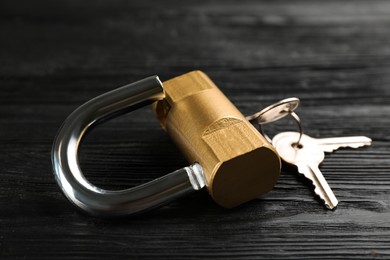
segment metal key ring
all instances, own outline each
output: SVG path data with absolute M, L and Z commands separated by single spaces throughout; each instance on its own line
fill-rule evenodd
M 81 209 L 93 215 L 106 216 L 119 216 L 139 213 L 162 205 L 191 192 L 203 188 L 205 184 L 202 167 L 196 163 L 139 186 L 125 190 L 113 191 L 101 189 L 90 183 L 84 176 L 79 166 L 78 159 L 78 148 L 82 138 L 91 127 L 103 121 L 121 114 L 126 113 L 161 99 L 165 96 L 162 84 L 157 76 L 153 76 L 101 95 L 87 102 L 74 111 L 65 121 L 61 127 L 55 139 L 52 150 L 52 163 L 56 180 L 65 195 L 70 201 Z
M 292 98 L 287 98 L 273 104 L 252 115 L 245 117 L 249 121 L 257 121 L 258 127 L 259 125 L 259 130 L 268 141 L 271 142 L 270 138 L 265 134 L 264 135 L 263 125 L 277 121 L 288 115 L 290 115 L 298 125 L 300 134 L 298 139 L 295 145 L 299 145 L 303 134 L 303 130 L 301 124 L 300 117 L 293 111 L 298 107 L 300 103 L 299 99 L 295 97 L 290 97 Z

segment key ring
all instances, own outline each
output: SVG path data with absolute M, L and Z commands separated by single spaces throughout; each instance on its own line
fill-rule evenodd
M 301 125 L 301 121 L 298 115 L 293 111 L 298 107 L 300 103 L 299 99 L 295 97 L 290 97 L 292 98 L 287 98 L 273 104 L 252 115 L 246 117 L 248 121 L 256 121 L 259 127 L 259 131 L 265 136 L 270 143 L 271 139 L 267 136 L 269 135 L 264 134 L 263 125 L 277 121 L 288 115 L 292 117 L 297 124 L 299 128 L 299 137 L 295 145 L 298 146 L 300 145 L 300 142 L 303 135 L 303 130 Z

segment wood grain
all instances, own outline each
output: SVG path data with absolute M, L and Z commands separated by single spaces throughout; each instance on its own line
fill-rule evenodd
M 174 259 L 270 259 L 390 259 L 390 151 L 389 147 L 390 103 L 390 1 L 254 1 L 129 1 L 39 1 L 3 0 L 0 4 L 0 167 L 0 259 L 7 259 Z M 357 150 L 343 149 L 327 156 L 321 168 L 340 203 L 336 211 L 328 211 L 314 196 L 309 182 L 297 175 L 292 168 L 285 167 L 274 190 L 262 198 L 232 210 L 226 210 L 217 206 L 206 192 L 195 193 L 158 210 L 134 218 L 110 219 L 91 218 L 77 211 L 63 196 L 53 178 L 50 159 L 52 141 L 61 123 L 78 105 L 99 94 L 149 75 L 157 74 L 165 80 L 195 69 L 204 70 L 245 115 L 285 97 L 296 96 L 302 100 L 299 110 L 305 132 L 313 136 L 367 135 L 373 139 L 373 146 Z M 87 177 L 98 186 L 115 189 L 134 186 L 186 165 L 185 160 L 159 126 L 150 109 L 146 108 L 106 123 L 88 135 L 80 152 L 80 161 Z M 268 134 L 295 129 L 293 122 L 285 120 L 265 127 Z

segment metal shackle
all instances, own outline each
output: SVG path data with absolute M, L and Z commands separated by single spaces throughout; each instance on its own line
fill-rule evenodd
M 118 191 L 107 190 L 96 187 L 85 178 L 79 166 L 78 159 L 78 147 L 83 137 L 91 127 L 107 119 L 126 113 L 164 98 L 165 94 L 162 84 L 157 76 L 152 76 L 106 93 L 87 102 L 75 110 L 63 123 L 55 139 L 52 150 L 52 162 L 55 178 L 66 197 L 75 205 L 86 212 L 96 216 L 118 216 L 129 215 L 149 210 L 167 203 L 191 192 L 203 188 L 204 184 L 202 169 L 200 165 L 195 163 L 137 187 Z

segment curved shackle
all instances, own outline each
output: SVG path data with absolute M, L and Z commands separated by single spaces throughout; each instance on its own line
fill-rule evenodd
M 107 190 L 96 187 L 85 178 L 78 163 L 78 147 L 83 137 L 91 127 L 98 123 L 115 116 L 126 113 L 164 98 L 164 90 L 161 82 L 157 76 L 152 76 L 103 94 L 85 103 L 75 110 L 63 123 L 55 139 L 52 150 L 52 162 L 55 178 L 66 197 L 75 205 L 81 209 L 93 215 L 100 216 L 120 216 L 140 213 L 162 205 L 205 186 L 202 167 L 196 163 L 178 170 L 142 185 L 128 189 L 116 191 Z

